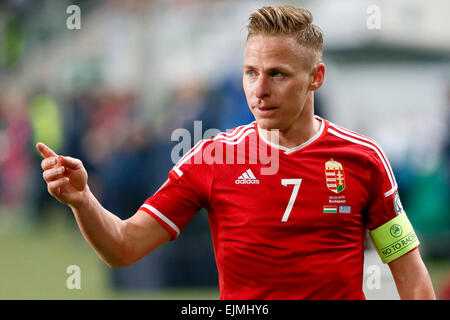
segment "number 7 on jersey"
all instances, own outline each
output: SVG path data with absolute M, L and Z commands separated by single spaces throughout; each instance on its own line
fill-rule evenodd
M 283 216 L 281 220 L 281 222 L 287 222 L 288 219 L 298 194 L 300 186 L 302 179 L 281 179 L 281 183 L 283 186 L 294 185 L 294 186 L 290 199 Z

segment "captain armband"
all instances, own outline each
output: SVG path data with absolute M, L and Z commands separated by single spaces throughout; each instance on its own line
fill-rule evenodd
M 383 263 L 388 263 L 400 257 L 419 245 L 420 243 L 406 214 L 404 212 L 384 224 L 369 232 L 370 237 Z

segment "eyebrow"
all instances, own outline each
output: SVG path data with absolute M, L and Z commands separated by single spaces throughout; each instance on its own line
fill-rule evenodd
M 287 67 L 279 66 L 275 66 L 267 69 L 267 72 L 279 71 L 286 72 L 294 72 L 294 71 Z M 251 65 L 244 65 L 244 69 L 247 70 L 253 70 L 258 69 L 255 66 Z

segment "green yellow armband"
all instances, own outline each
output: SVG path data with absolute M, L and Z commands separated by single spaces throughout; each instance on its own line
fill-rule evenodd
M 420 244 L 410 222 L 405 213 L 402 213 L 397 216 L 386 223 L 369 232 L 370 237 L 383 263 L 388 263 L 398 258 L 411 250 Z

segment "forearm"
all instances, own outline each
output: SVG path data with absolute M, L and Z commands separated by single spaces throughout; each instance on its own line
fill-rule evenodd
M 436 299 L 436 297 L 429 278 L 427 277 L 423 277 L 418 279 L 411 279 L 411 281 L 408 281 L 397 283 L 397 287 L 399 295 L 402 300 L 431 300 Z
M 124 250 L 123 231 L 125 227 L 124 223 L 121 219 L 104 208 L 95 197 L 87 186 L 85 194 L 81 203 L 74 205 L 69 205 L 73 212 L 78 225 L 81 232 L 87 242 L 95 251 L 100 258 L 110 267 L 119 267 L 123 265 Z
M 403 300 L 425 300 L 436 299 L 432 283 L 427 270 L 425 266 L 422 261 L 422 265 L 415 269 L 411 268 L 411 271 L 409 272 L 400 273 L 394 276 L 394 278 L 400 298 Z

